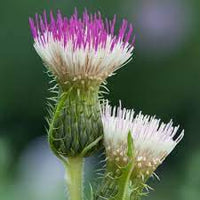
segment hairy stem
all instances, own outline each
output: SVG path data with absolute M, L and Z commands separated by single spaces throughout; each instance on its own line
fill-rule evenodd
M 83 198 L 83 169 L 84 161 L 82 157 L 71 157 L 67 159 L 69 160 L 68 161 L 65 166 L 66 172 L 66 181 L 68 193 L 68 199 L 71 200 L 82 200 Z

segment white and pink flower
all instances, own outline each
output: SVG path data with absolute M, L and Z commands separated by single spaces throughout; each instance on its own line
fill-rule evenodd
M 87 10 L 84 11 L 82 18 L 79 18 L 76 9 L 74 13 L 70 18 L 62 16 L 59 10 L 56 17 L 50 11 L 50 21 L 47 20 L 47 16 L 45 10 L 42 16 L 36 15 L 34 21 L 31 17 L 29 20 L 32 33 L 34 40 L 34 47 L 39 55 L 42 59 L 47 67 L 59 80 L 65 81 L 69 81 L 83 80 L 87 79 L 99 81 L 101 83 L 116 70 L 121 67 L 130 60 L 133 52 L 134 46 L 133 26 L 124 19 L 117 35 L 115 29 L 116 17 L 115 15 L 112 21 L 107 19 L 103 20 L 100 12 L 93 14 L 88 14 Z

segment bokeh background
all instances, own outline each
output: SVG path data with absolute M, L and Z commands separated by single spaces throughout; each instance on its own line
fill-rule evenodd
M 0 200 L 46 200 L 65 199 L 65 193 L 63 176 L 64 172 L 62 167 L 58 161 L 52 154 L 48 148 L 45 128 L 46 123 L 44 118 L 47 114 L 46 105 L 46 97 L 50 96 L 48 89 L 49 80 L 39 57 L 33 49 L 33 41 L 31 37 L 28 22 L 28 17 L 33 16 L 35 12 L 40 12 L 44 10 L 59 9 L 69 16 L 71 15 L 75 6 L 81 13 L 85 6 L 90 11 L 100 10 L 104 16 L 112 17 L 116 13 L 119 19 L 126 18 L 135 25 L 136 49 L 133 61 L 108 80 L 108 87 L 111 93 L 105 97 L 117 104 L 120 98 L 124 106 L 134 108 L 137 112 L 141 110 L 147 114 L 156 115 L 167 122 L 172 118 L 175 124 L 181 124 L 181 129 L 185 129 L 185 136 L 183 140 L 157 171 L 161 181 L 151 180 L 149 184 L 155 189 L 146 199 L 161 200 L 198 200 L 200 196 L 200 131 L 199 127 L 200 119 L 200 0 L 194 0 L 75 0 L 36 0 L 32 1 L 22 0 L 18 1 L 10 0 L 0 2 L 0 137 Z M 98 165 L 94 157 L 86 164 L 86 171 L 91 171 Z M 89 176 L 92 174 L 85 173 Z

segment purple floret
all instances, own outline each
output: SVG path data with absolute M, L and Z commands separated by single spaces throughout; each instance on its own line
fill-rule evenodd
M 111 48 L 111 52 L 115 46 L 120 42 L 125 46 L 128 42 L 132 47 L 134 43 L 134 37 L 132 36 L 133 30 L 133 26 L 126 21 L 128 20 L 123 20 L 122 24 L 119 30 L 118 34 L 115 35 L 116 14 L 111 21 L 107 19 L 103 20 L 100 12 L 93 14 L 88 14 L 87 9 L 83 13 L 82 18 L 79 18 L 77 10 L 75 8 L 74 14 L 68 19 L 67 17 L 63 17 L 59 9 L 55 18 L 52 11 L 50 13 L 50 19 L 48 23 L 46 11 L 44 11 L 42 16 L 37 14 L 35 15 L 35 19 L 29 18 L 30 26 L 33 38 L 40 43 L 44 45 L 48 43 L 48 35 L 52 35 L 55 41 L 61 41 L 64 47 L 65 47 L 69 40 L 72 41 L 74 49 L 84 48 L 88 47 L 97 50 L 99 47 L 104 48 L 109 37 L 111 37 L 112 43 Z

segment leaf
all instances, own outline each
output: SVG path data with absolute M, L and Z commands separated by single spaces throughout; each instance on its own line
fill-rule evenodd
M 134 149 L 135 151 L 134 146 L 133 140 L 130 130 L 128 133 L 127 142 L 128 148 L 127 155 L 129 158 L 133 158 L 134 156 Z

